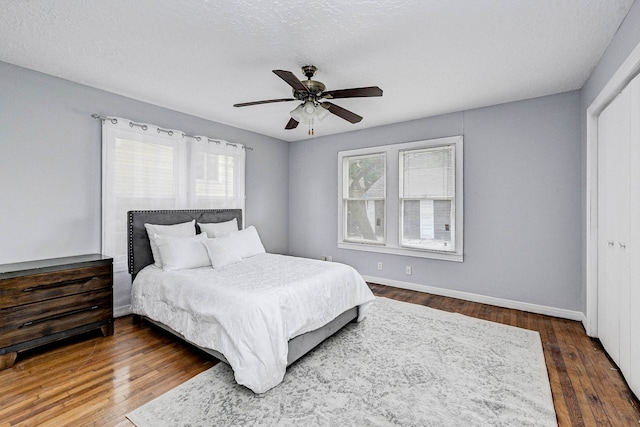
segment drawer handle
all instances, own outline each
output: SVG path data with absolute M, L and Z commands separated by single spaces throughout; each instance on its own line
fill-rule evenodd
M 27 288 L 23 289 L 23 292 L 30 292 L 47 289 L 51 289 L 65 286 L 73 284 L 86 282 L 87 283 L 91 281 L 98 280 L 100 277 L 93 277 L 88 280 L 85 278 L 62 282 L 34 287 Z
M 88 307 L 67 312 L 41 319 L 26 322 L 22 324 L 19 328 L 26 327 L 46 322 L 81 313 L 95 310 L 99 308 L 99 305 L 93 305 L 95 306 Z

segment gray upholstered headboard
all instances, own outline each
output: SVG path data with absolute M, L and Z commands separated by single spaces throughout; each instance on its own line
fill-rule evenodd
M 239 229 L 242 229 L 242 209 L 209 209 L 207 210 L 154 210 L 132 211 L 128 211 L 128 272 L 134 277 L 142 268 L 154 263 L 149 240 L 144 223 L 167 225 L 182 223 L 196 219 L 196 232 L 200 232 L 197 223 L 209 223 L 230 221 L 235 218 L 238 222 Z

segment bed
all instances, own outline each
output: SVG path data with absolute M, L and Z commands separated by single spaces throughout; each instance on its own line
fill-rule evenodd
M 237 209 L 217 210 L 191 210 L 129 211 L 128 216 L 128 230 L 129 272 L 132 277 L 132 312 L 205 351 L 233 368 L 236 381 L 257 393 L 264 393 L 281 382 L 287 367 L 350 322 L 362 320 L 374 297 L 361 276 L 352 268 L 343 264 L 265 253 L 263 249 L 239 261 L 218 268 L 209 250 L 212 265 L 166 271 L 155 265 L 147 225 L 178 227 L 189 222 L 194 223 L 196 237 L 189 237 L 190 241 L 204 235 L 199 224 L 228 224 L 234 220 L 239 231 L 213 238 L 206 236 L 204 247 L 230 242 L 242 235 L 247 236 L 253 227 L 242 229 L 242 211 Z

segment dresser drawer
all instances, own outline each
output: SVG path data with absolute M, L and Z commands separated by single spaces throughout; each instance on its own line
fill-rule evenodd
M 99 290 L 91 292 L 59 298 L 47 301 L 0 309 L 0 348 L 6 347 L 28 341 L 99 321 L 112 318 L 112 294 L 110 290 Z
M 107 265 L 92 267 L 86 267 L 51 273 L 36 274 L 30 276 L 5 279 L 0 281 L 0 309 L 20 305 L 86 292 L 110 288 L 112 284 L 112 267 Z

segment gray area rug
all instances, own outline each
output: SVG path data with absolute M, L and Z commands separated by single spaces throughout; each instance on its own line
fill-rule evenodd
M 225 363 L 220 363 L 126 416 L 138 427 L 179 426 L 490 426 L 557 426 L 556 418 L 539 333 L 384 298 L 377 298 L 366 319 L 358 324 L 350 324 L 289 368 L 282 384 L 260 396 L 235 383 L 231 369 Z

